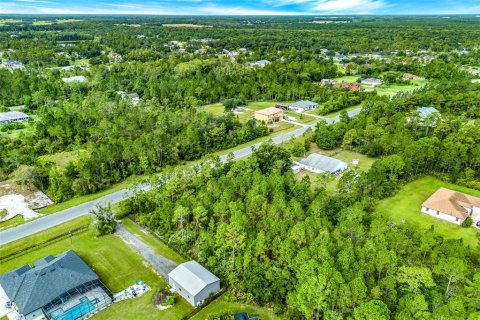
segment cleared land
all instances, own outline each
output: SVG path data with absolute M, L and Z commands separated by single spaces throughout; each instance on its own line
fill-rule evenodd
M 169 27 L 186 28 L 209 28 L 214 27 L 210 25 L 206 25 L 188 24 L 162 24 L 163 27 Z
M 473 228 L 466 228 L 438 219 L 432 217 L 420 212 L 421 204 L 433 193 L 439 188 L 443 187 L 475 196 L 480 197 L 480 191 L 471 189 L 453 184 L 444 182 L 434 177 L 425 177 L 412 182 L 406 185 L 394 196 L 381 201 L 376 208 L 376 212 L 387 216 L 397 223 L 405 223 L 415 225 L 422 230 L 428 230 L 433 224 L 435 232 L 447 239 L 457 239 L 462 238 L 465 244 L 476 248 L 480 245 L 477 237 L 480 232 Z

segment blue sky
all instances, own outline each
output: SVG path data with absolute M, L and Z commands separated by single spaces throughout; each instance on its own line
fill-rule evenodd
M 255 0 L 251 1 L 247 0 L 148 0 L 144 1 L 138 0 L 0 0 L 0 14 L 13 13 L 36 14 L 126 14 L 193 15 L 283 15 L 306 14 L 480 14 L 480 0 Z

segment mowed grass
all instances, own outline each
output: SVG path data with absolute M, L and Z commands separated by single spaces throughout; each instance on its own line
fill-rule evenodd
M 95 315 L 93 319 L 101 320 L 106 319 L 159 319 L 163 320 L 172 319 L 180 319 L 191 311 L 192 307 L 184 300 L 177 297 L 175 306 L 167 310 L 161 311 L 151 303 L 154 292 L 158 289 L 167 287 L 167 283 L 150 268 L 136 252 L 117 236 L 111 235 L 96 238 L 92 227 L 87 231 L 82 233 L 29 252 L 26 254 L 0 264 L 2 272 L 14 269 L 48 255 L 57 255 L 71 249 L 81 256 L 84 261 L 97 273 L 104 284 L 113 292 L 120 292 L 141 279 L 153 289 L 140 298 L 120 302 Z M 50 238 L 56 234 L 68 231 L 72 224 L 84 224 L 89 222 L 83 218 L 71 223 L 47 230 L 40 234 L 25 238 L 16 243 L 8 244 L 8 251 L 35 243 L 41 239 Z M 2 255 L 5 250 L 2 246 Z
M 146 244 L 151 247 L 160 254 L 165 257 L 177 263 L 182 263 L 186 261 L 183 257 L 176 252 L 170 248 L 163 242 L 159 239 L 150 233 L 143 229 L 137 224 L 129 218 L 122 219 L 122 225 L 130 232 L 135 235 L 139 238 Z
M 53 162 L 55 165 L 63 168 L 67 166 L 70 162 L 76 160 L 85 155 L 89 152 L 83 149 L 79 149 L 81 150 L 67 151 L 41 156 L 39 158 L 40 161 L 45 163 L 49 162 Z
M 247 312 L 250 317 L 256 316 L 263 320 L 275 320 L 282 319 L 274 314 L 273 310 L 266 308 L 254 305 L 237 302 L 230 302 L 226 299 L 225 295 L 223 295 L 217 299 L 191 318 L 191 320 L 202 320 L 207 319 L 208 316 L 219 315 L 228 312 L 234 314 L 240 312 Z
M 395 196 L 382 200 L 376 208 L 376 212 L 380 214 L 384 214 L 393 220 L 394 222 L 414 225 L 421 229 L 427 231 L 433 224 L 435 232 L 447 239 L 463 239 L 464 243 L 474 248 L 478 248 L 479 242 L 477 238 L 479 231 L 474 228 L 465 228 L 430 216 L 421 212 L 421 204 L 433 193 L 441 187 L 447 188 L 474 196 L 480 197 L 480 191 L 471 189 L 442 181 L 433 177 L 424 177 L 405 185 Z

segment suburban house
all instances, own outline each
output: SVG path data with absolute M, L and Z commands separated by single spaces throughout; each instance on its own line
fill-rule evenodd
M 310 110 L 312 110 L 318 107 L 318 103 L 317 103 L 310 101 L 301 100 L 296 102 L 291 105 L 290 105 L 289 109 L 298 112 L 302 112 Z
M 19 61 L 13 59 L 9 59 L 4 62 L 4 66 L 10 70 L 13 71 L 17 70 L 21 70 L 25 69 L 24 65 Z
M 364 79 L 360 82 L 363 84 L 374 86 L 377 86 L 382 84 L 383 82 L 382 80 L 374 78 L 366 78 L 368 79 Z
M 417 76 L 417 75 L 409 73 L 404 73 L 403 75 L 403 79 L 406 80 L 417 80 L 421 78 Z
M 442 187 L 430 196 L 421 206 L 421 212 L 425 213 L 433 217 L 439 218 L 452 223 L 461 224 L 469 215 L 473 220 L 473 224 L 478 227 L 480 227 L 480 198 L 472 196 L 445 188 Z
M 254 66 L 262 68 L 266 66 L 267 65 L 271 64 L 272 63 L 268 60 L 261 60 L 257 61 L 253 63 L 252 62 L 252 66 Z
M 28 121 L 29 117 L 28 115 L 22 112 L 16 111 L 8 111 L 10 112 L 6 112 L 0 113 L 0 124 Z
M 79 76 L 63 77 L 62 80 L 67 83 L 81 82 L 85 82 L 86 81 L 86 77 L 82 75 Z
M 348 167 L 347 163 L 337 159 L 315 153 L 311 153 L 308 157 L 303 159 L 298 162 L 294 163 L 299 165 L 302 169 L 316 173 L 322 173 L 327 172 L 332 174 L 336 174 L 347 169 Z
M 172 287 L 172 291 L 175 291 L 188 301 L 192 306 L 199 306 L 211 295 L 220 291 L 220 279 L 213 274 L 197 262 L 192 260 L 193 261 L 186 262 L 179 265 L 168 274 L 169 285 Z
M 323 79 L 319 82 L 323 85 L 327 86 L 331 86 L 336 84 L 336 80 L 330 79 Z
M 335 54 L 333 58 L 333 60 L 337 61 L 341 61 L 347 59 L 347 58 L 348 57 L 343 54 Z
M 335 86 L 335 88 L 340 88 L 347 89 L 353 91 L 359 91 L 361 90 L 361 86 L 359 84 L 344 82 L 340 83 L 337 83 Z
M 121 91 L 116 92 L 123 98 L 121 99 L 129 99 L 131 103 L 131 105 L 136 106 L 138 103 L 140 99 L 138 93 L 131 93 L 129 94 L 125 93 L 127 92 Z
M 70 250 L 55 257 L 47 256 L 34 262 L 33 266 L 25 265 L 7 273 L 0 275 L 0 300 L 6 300 L 9 307 L 16 310 L 27 320 L 46 320 L 75 319 L 92 314 L 112 303 L 113 295 L 103 284 L 93 270 L 73 251 Z
M 271 123 L 281 121 L 284 117 L 284 111 L 281 109 L 274 107 L 270 107 L 268 108 L 256 111 L 254 115 L 254 118 L 259 121 L 263 121 L 267 123 Z
M 420 121 L 421 124 L 425 124 L 425 121 L 430 118 L 431 122 L 427 124 L 430 126 L 435 126 L 437 123 L 437 119 L 441 118 L 441 114 L 440 113 L 436 108 L 432 107 L 420 107 L 416 109 L 416 113 L 418 114 Z M 413 121 L 411 116 L 407 116 L 407 121 L 409 122 Z

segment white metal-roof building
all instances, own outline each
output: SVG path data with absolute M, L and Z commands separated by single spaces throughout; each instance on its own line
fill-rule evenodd
M 326 156 L 315 153 L 313 153 L 306 158 L 301 160 L 299 164 L 304 170 L 311 171 L 317 173 L 329 172 L 330 173 L 335 174 L 345 170 L 348 168 L 348 164 L 340 160 Z
M 82 75 L 78 75 L 80 76 L 76 76 L 66 77 L 62 78 L 63 81 L 67 83 L 81 82 L 85 82 L 86 81 L 86 77 Z
M 220 291 L 220 279 L 213 274 L 197 262 L 192 260 L 181 264 L 168 274 L 169 284 L 175 292 L 179 293 L 183 297 L 191 304 L 194 306 L 199 306 L 211 295 Z
M 0 124 L 26 121 L 30 118 L 28 115 L 22 112 L 16 111 L 8 111 L 10 112 L 6 112 L 0 113 Z

